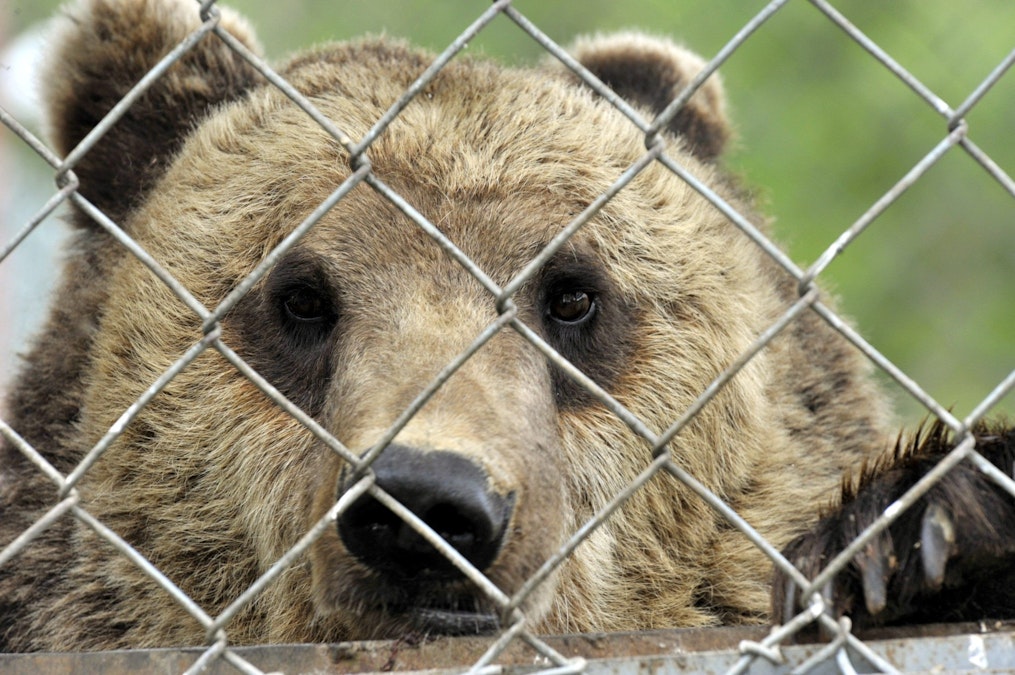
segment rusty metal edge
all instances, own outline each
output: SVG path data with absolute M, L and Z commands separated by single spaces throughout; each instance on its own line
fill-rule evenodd
M 728 628 L 682 629 L 625 633 L 564 635 L 546 638 L 552 647 L 568 657 L 582 657 L 589 662 L 589 672 L 609 673 L 676 672 L 722 672 L 738 660 L 740 641 L 760 641 L 769 633 L 764 627 L 736 627 Z M 463 672 L 476 662 L 490 644 L 490 638 L 463 638 L 411 639 L 307 645 L 274 645 L 231 648 L 238 655 L 264 672 L 345 674 L 383 672 Z M 857 634 L 874 650 L 907 672 L 944 668 L 949 671 L 976 670 L 989 673 L 994 668 L 1015 668 L 1015 622 L 1000 622 L 989 624 L 942 624 L 877 630 Z M 179 673 L 191 668 L 205 650 L 198 648 L 69 653 L 0 654 L 0 672 L 10 675 L 56 675 L 99 672 L 112 674 L 146 672 Z M 518 642 L 507 649 L 497 661 L 507 673 L 537 670 L 540 663 L 534 652 Z M 821 648 L 821 643 L 783 647 L 787 663 L 800 663 Z M 236 673 L 232 666 L 221 659 L 211 662 L 206 673 Z M 778 664 L 760 662 L 750 672 L 778 673 L 787 670 Z M 982 645 L 982 659 L 970 661 L 970 645 Z

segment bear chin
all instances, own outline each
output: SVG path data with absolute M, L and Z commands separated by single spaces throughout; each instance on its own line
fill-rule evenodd
M 501 620 L 494 604 L 468 580 L 418 579 L 394 583 L 390 580 L 369 575 L 364 578 L 345 581 L 336 593 L 323 592 L 318 594 L 320 607 L 318 611 L 323 615 L 333 614 L 349 627 L 347 631 L 353 639 L 395 639 L 410 634 L 429 636 L 456 636 L 492 634 L 501 628 Z
M 399 638 L 410 632 L 426 636 L 471 636 L 490 635 L 500 630 L 501 622 L 497 614 L 481 608 L 481 599 L 471 596 L 452 596 L 447 603 L 424 603 L 403 607 L 391 606 L 378 610 L 367 610 L 358 616 L 364 625 L 375 627 L 368 632 L 378 638 Z M 464 609 L 470 605 L 475 605 L 477 609 Z

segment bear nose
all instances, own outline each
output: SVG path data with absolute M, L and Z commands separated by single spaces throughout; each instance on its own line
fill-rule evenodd
M 421 519 L 479 570 L 485 570 L 495 559 L 502 545 L 513 506 L 513 493 L 505 497 L 489 490 L 486 473 L 475 463 L 462 455 L 445 451 L 422 451 L 402 445 L 390 445 L 372 464 L 377 484 Z M 410 579 L 424 576 L 439 581 L 462 576 L 460 571 L 402 519 L 370 495 L 364 495 L 350 506 L 338 520 L 338 532 L 348 551 L 370 568 L 395 579 Z

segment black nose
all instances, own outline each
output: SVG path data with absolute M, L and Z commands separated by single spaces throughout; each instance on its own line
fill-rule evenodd
M 513 504 L 513 495 L 502 496 L 488 489 L 486 473 L 469 459 L 448 451 L 420 451 L 406 446 L 392 445 L 385 449 L 372 466 L 378 485 L 414 513 L 477 568 L 483 571 L 495 560 L 505 535 Z M 338 519 L 338 531 L 347 549 L 363 563 L 381 573 L 398 579 L 415 578 L 422 574 L 440 579 L 460 576 L 460 572 L 409 525 L 370 495 L 363 495 Z

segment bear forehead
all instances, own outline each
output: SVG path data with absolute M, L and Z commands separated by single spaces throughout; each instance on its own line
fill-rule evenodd
M 377 176 L 398 190 L 439 193 L 445 201 L 470 202 L 509 200 L 524 195 L 547 201 L 585 206 L 645 151 L 643 138 L 634 125 L 597 97 L 547 71 L 512 69 L 464 57 L 450 63 L 396 117 L 365 152 Z M 214 163 L 218 170 L 194 172 L 213 180 L 234 177 L 240 184 L 220 183 L 221 190 L 234 194 L 256 182 L 266 199 L 278 199 L 277 190 L 299 199 L 309 196 L 300 188 L 332 186 L 349 174 L 349 154 L 317 123 L 274 87 L 263 87 L 206 122 L 181 154 L 190 161 Z M 351 140 L 360 140 L 423 70 L 432 58 L 430 54 L 387 42 L 373 41 L 333 47 L 296 58 L 282 74 Z
M 365 151 L 375 176 L 401 196 L 501 284 L 512 278 L 546 243 L 599 196 L 645 152 L 644 137 L 631 122 L 597 96 L 544 69 L 513 69 L 474 59 L 455 59 L 415 97 Z M 265 86 L 215 112 L 192 134 L 133 225 L 137 238 L 187 267 L 198 257 L 227 279 L 239 280 L 351 174 L 347 149 L 275 87 Z M 663 167 L 652 163 L 567 244 L 562 255 L 579 253 L 604 263 L 624 259 L 628 277 L 632 263 L 671 268 L 680 253 L 696 246 L 688 242 L 722 220 L 717 211 Z M 431 54 L 385 41 L 366 41 L 328 48 L 297 57 L 281 72 L 350 139 L 362 138 L 433 59 Z M 365 278 L 377 278 L 377 263 L 425 264 L 430 275 L 458 267 L 387 199 L 360 183 L 325 216 L 300 245 L 341 266 L 347 279 L 361 264 Z M 678 156 L 709 176 L 712 169 L 682 154 Z
M 573 162 L 589 153 L 608 161 L 621 157 L 627 161 L 645 150 L 637 129 L 601 98 L 565 79 L 560 73 L 546 69 L 518 69 L 462 56 L 446 65 L 396 118 L 382 138 L 394 143 L 395 154 L 407 154 L 407 150 L 422 150 L 424 155 L 440 154 L 442 150 L 481 152 L 495 164 L 528 160 L 533 149 L 547 154 L 549 159 Z M 370 40 L 329 47 L 295 59 L 284 71 L 285 77 L 356 140 L 399 98 L 434 59 L 432 54 L 392 41 Z M 600 132 L 589 140 L 590 131 Z M 373 147 L 378 153 L 384 144 Z

